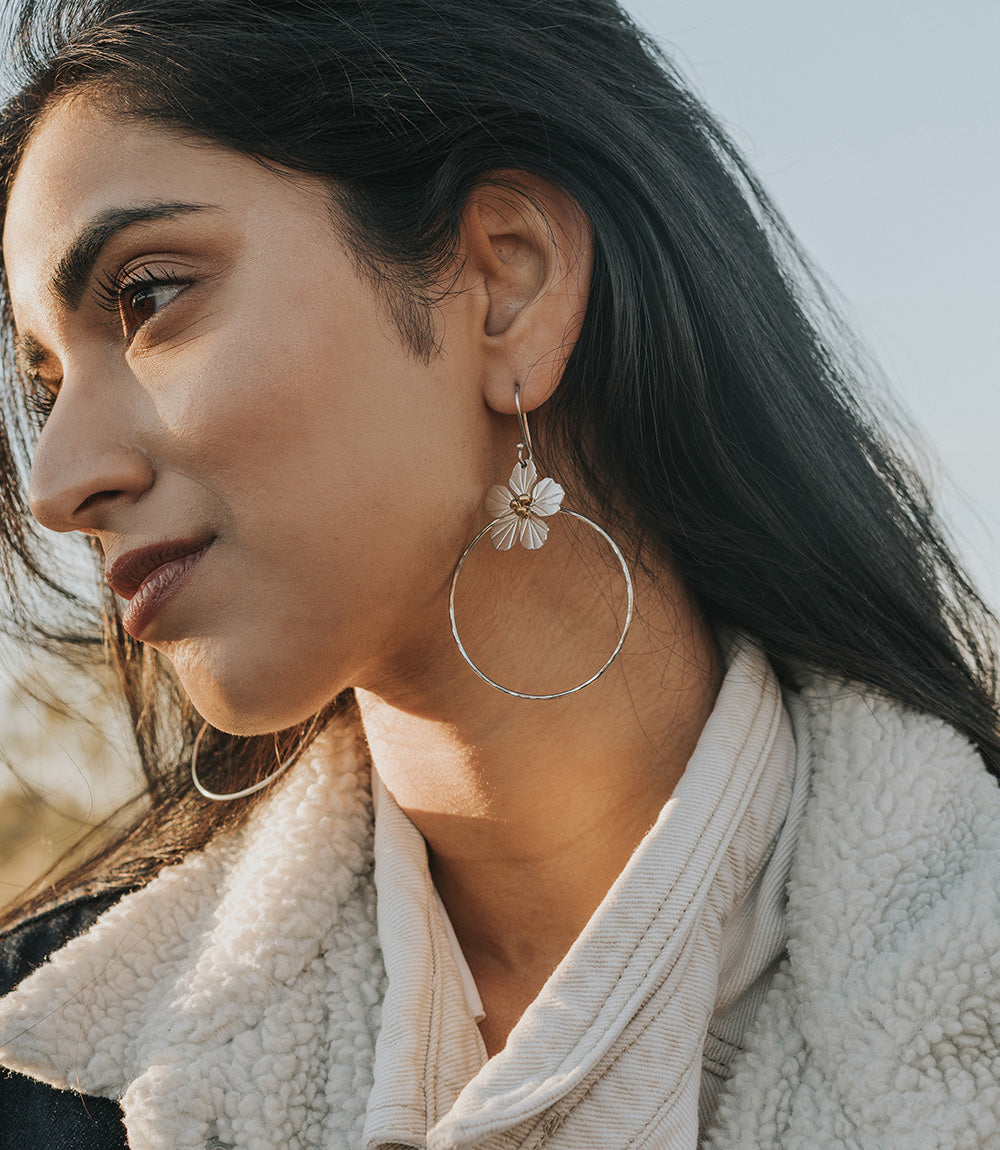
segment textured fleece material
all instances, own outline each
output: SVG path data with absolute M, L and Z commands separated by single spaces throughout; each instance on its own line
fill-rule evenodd
M 990 1150 L 1000 1147 L 1000 792 L 975 749 L 954 729 L 934 718 L 843 688 L 815 682 L 790 702 L 797 740 L 813 739 L 813 785 L 788 886 L 788 959 L 773 981 L 718 1106 L 717 1121 L 705 1150 L 781 1147 L 785 1150 Z
M 814 780 L 788 885 L 788 954 L 734 1063 L 706 1146 L 886 1150 L 1000 1145 L 1000 794 L 969 743 L 938 720 L 824 681 L 788 698 L 799 754 L 810 754 Z M 146 889 L 128 897 L 0 1003 L 2 1062 L 62 1086 L 121 1097 L 133 1150 L 195 1150 L 227 1144 L 251 1150 L 358 1147 L 384 988 L 374 924 L 367 793 L 357 772 L 332 775 L 303 763 L 243 833 L 165 873 Z M 671 1088 L 684 1090 L 667 1046 L 646 1052 L 646 1065 L 619 1072 L 623 1050 L 614 1043 L 580 1075 L 569 1065 L 560 1081 L 522 1083 L 523 1122 L 493 1136 L 474 1125 L 492 1114 L 474 1106 L 471 1123 L 435 1130 L 428 1147 L 673 1147 Z M 607 1126 L 573 1142 L 559 1141 L 569 1101 L 582 1108 L 595 1093 L 600 1103 L 648 1113 L 658 1094 L 657 1119 L 644 1133 Z M 641 1012 L 666 983 L 640 979 L 611 1010 Z M 650 972 L 677 954 L 673 935 L 651 939 Z M 577 971 L 578 978 L 635 971 L 611 946 L 611 971 Z M 594 1069 L 593 1091 L 576 1092 Z M 683 874 L 668 876 L 671 890 L 686 880 Z M 565 1024 L 579 1025 L 570 1002 Z M 647 1015 L 652 1029 L 667 1010 Z M 318 877 L 303 884 L 303 866 Z
M 36 1080 L 0 1068 L 0 1150 L 128 1150 L 120 1108 L 115 1101 L 52 1088 Z M 67 941 L 89 928 L 97 918 L 124 894 L 124 890 L 74 900 L 35 917 L 0 937 L 0 994 L 6 994 Z

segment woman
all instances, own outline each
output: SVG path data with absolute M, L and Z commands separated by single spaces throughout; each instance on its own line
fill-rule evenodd
M 7 382 L 3 475 L 5 543 L 15 619 L 33 641 L 110 656 L 120 673 L 150 787 L 128 832 L 21 907 L 6 939 L 0 1094 L 9 1145 L 178 1147 L 974 1146 L 1000 1137 L 997 774 L 1000 764 L 993 620 L 945 546 L 923 492 L 859 407 L 823 301 L 787 230 L 722 132 L 610 0 L 434 3 L 58 2 L 23 6 L 24 87 L 3 114 Z M 60 584 L 31 521 L 87 537 L 106 583 L 100 618 L 59 632 L 52 619 L 87 613 L 78 591 Z

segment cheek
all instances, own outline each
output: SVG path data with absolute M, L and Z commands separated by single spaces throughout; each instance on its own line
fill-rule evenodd
M 189 445 L 196 465 L 246 499 L 267 503 L 279 495 L 287 504 L 315 505 L 315 511 L 359 505 L 369 519 L 393 524 L 392 509 L 406 507 L 410 516 L 439 511 L 469 468 L 461 453 L 469 449 L 470 398 L 467 383 L 441 362 L 420 363 L 403 347 L 379 297 L 357 276 L 342 250 L 315 241 L 303 248 L 301 235 L 278 237 L 249 269 L 220 293 L 196 338 L 161 357 L 169 379 L 149 387 L 168 435 Z
M 370 675 L 374 661 L 402 662 L 408 653 L 451 644 L 446 593 L 455 562 L 482 516 L 482 495 L 491 477 L 479 474 L 491 428 L 481 394 L 458 366 L 461 356 L 421 363 L 402 348 L 375 305 L 364 307 L 348 292 L 346 299 L 297 298 L 297 307 L 246 310 L 238 323 L 229 310 L 228 319 L 164 360 L 164 378 L 150 382 L 174 457 L 218 511 L 220 544 L 198 618 L 198 634 L 188 648 L 166 649 L 202 714 L 226 729 L 274 729 L 305 717 L 346 686 Z
M 314 294 L 299 307 L 269 311 L 267 328 L 249 312 L 243 322 L 204 333 L 169 364 L 170 379 L 152 380 L 148 391 L 156 400 L 160 422 L 193 477 L 219 496 L 236 539 L 277 596 L 292 567 L 298 583 L 294 596 L 315 606 L 335 581 L 350 581 L 369 603 L 393 589 L 419 594 L 441 582 L 461 550 L 483 491 L 475 462 L 478 429 L 469 426 L 479 409 L 464 379 L 442 362 L 420 363 L 401 347 L 374 307 L 360 308 L 355 298 L 323 306 Z M 304 571 L 322 572 L 314 579 L 302 578 Z

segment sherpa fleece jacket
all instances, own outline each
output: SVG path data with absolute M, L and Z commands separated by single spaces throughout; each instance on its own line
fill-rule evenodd
M 1000 793 L 975 750 L 947 724 L 872 695 L 818 679 L 787 699 L 798 746 L 812 761 L 812 784 L 788 885 L 788 953 L 733 1065 L 711 1128 L 700 1141 L 705 1150 L 749 1148 L 888 1150 L 1000 1147 Z M 170 1017 L 166 1002 L 147 992 L 143 1031 L 118 1034 L 105 1015 L 116 1005 L 88 980 L 75 981 L 55 963 L 41 969 L 0 1002 L 0 1062 L 22 1072 L 98 1095 L 127 1062 L 148 1067 L 122 1104 L 142 1107 L 141 1091 L 167 1098 L 177 1080 L 180 1110 L 168 1115 L 185 1146 L 222 1147 L 215 1135 L 188 1143 L 183 1130 L 206 1130 L 203 1109 L 213 1084 L 198 1092 L 175 1053 L 223 1037 L 230 1080 L 245 1074 L 259 1094 L 269 1071 L 287 1085 L 281 1062 L 296 1059 L 296 1028 L 270 1029 L 266 1007 L 274 987 L 303 956 L 278 945 L 266 978 L 256 979 L 239 965 L 240 923 L 228 923 L 226 937 L 237 978 L 212 992 L 215 1014 Z M 363 874 L 370 813 L 355 780 L 344 776 L 340 818 L 328 816 L 331 847 L 339 861 L 341 940 L 336 953 L 304 956 L 337 975 L 342 1016 L 326 1020 L 338 1040 L 339 1060 L 324 1085 L 329 1108 L 342 1119 L 324 1131 L 299 1130 L 295 1144 L 327 1150 L 349 1146 L 365 1101 L 357 1088 L 377 1030 L 377 957 L 362 927 L 374 908 L 356 903 L 350 876 Z M 489 1150 L 547 1146 L 558 1130 L 542 1116 L 488 1141 Z M 212 933 L 212 922 L 189 922 L 179 896 L 176 919 L 156 926 L 182 952 L 194 933 Z M 231 1025 L 249 1003 L 259 1002 L 260 1023 L 249 1033 Z M 73 1017 L 74 1050 L 60 1049 L 60 1010 Z M 186 1001 L 198 1007 L 199 972 L 189 972 Z M 303 1037 L 320 1003 L 301 1002 Z M 160 1144 L 154 1122 L 133 1149 Z M 611 1129 L 594 1147 L 625 1150 Z M 238 1144 L 254 1150 L 276 1150 L 263 1136 Z M 0 1127 L 8 1121 L 7 1099 L 0 1093 Z M 656 1141 L 630 1141 L 630 1147 L 662 1147 Z M 247 908 L 246 932 L 260 928 Z

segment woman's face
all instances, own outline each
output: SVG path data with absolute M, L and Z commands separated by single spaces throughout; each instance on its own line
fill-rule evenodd
M 306 718 L 344 687 L 421 674 L 421 663 L 453 653 L 442 606 L 456 558 L 481 519 L 482 493 L 509 465 L 497 416 L 484 403 L 481 374 L 482 301 L 476 293 L 451 292 L 434 317 L 443 352 L 424 362 L 404 345 L 381 298 L 360 274 L 337 230 L 332 203 L 319 180 L 269 169 L 242 154 L 151 127 L 110 118 L 79 97 L 57 105 L 36 128 L 12 187 L 2 244 L 23 363 L 57 396 L 32 460 L 30 499 L 37 518 L 54 531 L 83 531 L 99 540 L 114 586 L 127 597 L 146 579 L 125 613 L 130 632 L 168 656 L 200 713 L 220 728 L 246 734 L 281 728 Z

